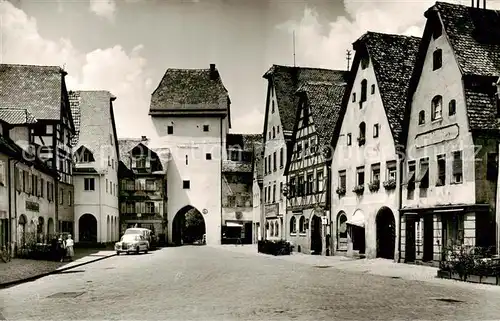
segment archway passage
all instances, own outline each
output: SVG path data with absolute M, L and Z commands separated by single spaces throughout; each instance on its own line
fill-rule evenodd
M 94 215 L 90 214 L 85 214 L 80 217 L 79 222 L 79 242 L 94 243 L 98 242 L 97 241 L 97 221 Z
M 172 227 L 172 242 L 177 246 L 185 244 L 205 244 L 206 234 L 206 228 L 204 219 L 201 213 L 195 208 L 191 206 L 186 206 L 177 212 L 173 220 Z
M 395 221 L 394 216 L 391 210 L 386 207 L 382 207 L 377 214 L 376 222 L 377 238 L 377 257 L 389 259 L 394 259 L 395 241 Z
M 348 243 L 347 224 L 347 218 L 346 213 L 342 211 L 338 213 L 337 218 L 337 250 L 342 251 L 347 251 L 348 247 Z
M 316 215 L 312 215 L 311 230 L 311 254 L 320 255 L 321 255 L 322 249 L 322 243 L 321 228 L 322 226 L 320 217 Z

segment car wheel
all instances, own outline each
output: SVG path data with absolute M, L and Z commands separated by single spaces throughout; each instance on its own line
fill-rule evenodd
M 118 251 L 116 251 L 116 255 L 120 255 L 120 252 Z
M 140 253 L 140 249 L 138 246 L 136 249 L 136 254 L 139 254 Z
M 145 248 L 147 249 L 143 252 L 146 254 L 148 253 L 148 248 Z

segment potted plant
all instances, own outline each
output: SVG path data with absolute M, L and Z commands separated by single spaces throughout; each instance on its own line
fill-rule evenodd
M 369 189 L 371 192 L 375 192 L 379 190 L 380 186 L 380 181 L 378 180 L 374 180 L 373 182 L 369 183 Z
M 340 196 L 345 195 L 346 193 L 346 189 L 342 187 L 339 187 L 336 189 L 336 193 Z
M 396 188 L 396 180 L 394 179 L 390 179 L 388 180 L 383 182 L 383 184 L 384 188 L 388 190 Z
M 363 194 L 364 190 L 364 185 L 358 185 L 354 187 L 353 192 L 359 195 L 359 194 Z

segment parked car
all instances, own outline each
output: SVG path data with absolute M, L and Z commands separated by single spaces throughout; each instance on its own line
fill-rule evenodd
M 128 228 L 124 233 L 124 235 L 133 235 L 131 234 L 138 235 L 143 235 L 145 239 L 149 242 L 150 246 L 150 249 L 155 249 L 157 244 L 157 239 L 153 232 L 149 229 L 143 228 Z
M 123 252 L 129 254 L 134 252 L 138 255 L 142 250 L 144 253 L 148 253 L 149 247 L 149 242 L 145 239 L 143 235 L 135 234 L 128 234 L 122 236 L 119 242 L 115 242 L 115 250 L 118 255 Z

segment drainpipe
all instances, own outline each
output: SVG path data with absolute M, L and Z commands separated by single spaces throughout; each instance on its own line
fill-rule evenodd
M 333 247 L 331 247 L 332 239 L 332 224 L 331 201 L 331 175 L 332 177 L 331 169 L 331 165 L 327 159 L 326 164 L 326 210 L 328 214 L 328 223 L 327 228 L 328 232 L 327 235 L 330 235 L 326 248 L 328 252 L 327 255 L 332 256 L 333 254 Z M 331 158 L 330 154 L 328 158 Z M 325 186 L 322 187 L 325 188 Z M 323 185 L 325 184 L 324 182 Z
M 398 210 L 399 208 L 398 218 L 399 222 L 398 227 L 398 255 L 397 262 L 401 264 L 401 225 L 402 217 L 401 213 L 402 203 L 402 193 L 403 185 L 402 180 L 403 166 L 404 162 L 402 158 L 398 157 L 397 163 L 398 161 L 399 170 L 397 174 L 398 196 Z
M 8 189 L 9 209 L 8 220 L 7 233 L 9 242 L 8 246 L 10 247 L 11 253 L 14 253 L 12 246 L 13 245 L 12 224 L 12 207 L 14 203 L 14 214 L 15 222 L 17 222 L 17 195 L 15 190 L 14 193 L 14 202 L 12 202 L 12 180 L 14 182 L 14 189 L 16 188 L 15 183 L 16 179 L 14 176 L 14 180 L 10 177 L 12 176 L 11 163 L 12 158 L 8 157 Z M 15 167 L 19 160 L 16 160 L 13 166 Z
M 222 179 L 223 175 L 222 171 L 223 167 L 223 148 L 225 148 L 224 144 L 223 135 L 223 119 L 221 116 L 220 121 L 220 139 L 221 137 L 220 146 L 220 163 L 221 179 L 219 183 L 220 183 L 220 206 L 221 204 L 219 216 L 220 218 L 220 229 L 219 234 L 220 244 L 222 244 L 222 229 L 223 225 L 222 208 L 223 201 L 222 184 Z M 207 233 L 207 228 L 206 231 Z

